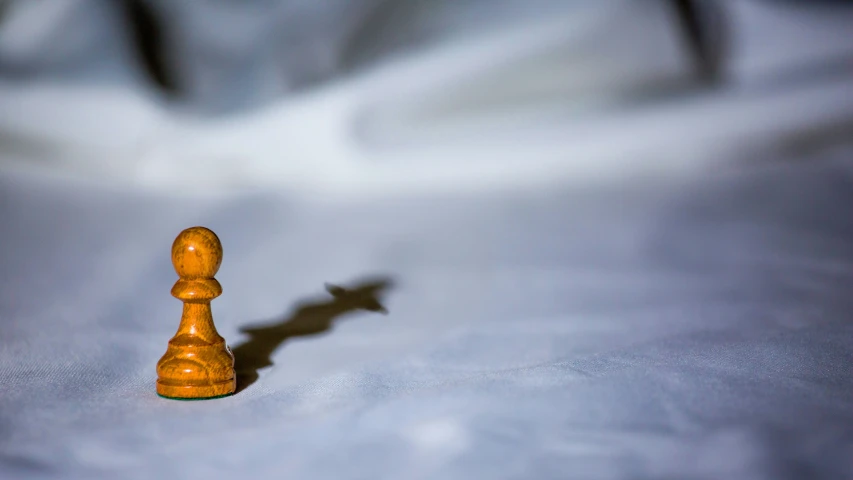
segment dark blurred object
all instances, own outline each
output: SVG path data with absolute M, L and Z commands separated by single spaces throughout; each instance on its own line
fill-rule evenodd
M 721 75 L 721 66 L 727 40 L 723 14 L 718 3 L 711 1 L 685 0 L 671 0 L 679 17 L 681 27 L 690 50 L 693 55 L 698 75 L 700 81 L 715 82 L 719 80 Z
M 156 16 L 156 12 L 143 0 L 124 0 L 124 6 L 133 39 L 141 61 L 152 80 L 165 92 L 173 93 L 177 90 L 177 86 L 174 74 L 169 68 L 166 60 L 168 47 L 163 34 L 163 26 Z

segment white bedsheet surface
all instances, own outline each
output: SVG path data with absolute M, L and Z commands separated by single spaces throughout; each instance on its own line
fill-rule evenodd
M 518 479 L 794 479 L 849 478 L 853 473 L 853 215 L 853 165 L 849 151 L 801 163 L 760 165 L 657 185 L 642 183 L 615 187 L 369 201 L 321 202 L 269 193 L 202 199 L 167 198 L 4 173 L 0 184 L 0 478 L 67 478 Z M 324 281 L 350 287 L 369 276 L 389 276 L 395 283 L 381 298 L 388 316 L 366 311 L 346 314 L 327 334 L 286 340 L 257 381 L 233 397 L 201 402 L 168 401 L 155 395 L 155 367 L 178 323 L 181 304 L 168 293 L 176 277 L 169 260 L 170 243 L 182 228 L 199 224 L 215 230 L 224 244 L 225 258 L 218 276 L 225 293 L 212 303 L 217 327 L 232 347 L 245 340 L 240 327 L 284 320 L 306 302 L 328 302 Z

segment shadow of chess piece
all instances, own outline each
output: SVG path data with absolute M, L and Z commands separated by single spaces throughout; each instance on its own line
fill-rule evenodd
M 183 312 L 177 334 L 169 341 L 167 350 L 157 365 L 158 379 L 156 385 L 157 394 L 164 397 L 179 399 L 201 399 L 218 397 L 231 394 L 236 390 L 236 380 L 233 355 L 217 331 L 213 322 L 210 301 L 222 294 L 222 288 L 214 277 L 222 261 L 222 248 L 219 240 L 213 232 L 203 227 L 192 227 L 181 232 L 174 242 L 172 248 L 172 262 L 179 277 L 171 292 L 173 296 L 184 302 Z
M 301 303 L 291 315 L 273 323 L 243 327 L 239 330 L 248 336 L 248 340 L 233 348 L 238 379 L 237 392 L 242 391 L 258 379 L 260 369 L 273 365 L 272 358 L 275 351 L 287 340 L 291 338 L 313 336 L 325 333 L 332 329 L 335 322 L 348 313 L 360 311 L 367 311 L 387 314 L 387 310 L 380 304 L 378 296 L 391 287 L 391 280 L 383 278 L 372 282 L 365 282 L 349 288 L 344 288 L 329 284 L 325 285 L 327 292 L 333 297 L 327 301 Z

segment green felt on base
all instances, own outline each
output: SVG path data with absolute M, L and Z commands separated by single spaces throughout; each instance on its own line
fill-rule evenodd
M 171 400 L 188 401 L 212 400 L 226 397 L 234 395 L 233 391 L 232 393 L 216 396 L 211 397 L 195 398 L 190 398 L 170 397 L 162 395 L 158 393 L 156 394 L 162 398 Z

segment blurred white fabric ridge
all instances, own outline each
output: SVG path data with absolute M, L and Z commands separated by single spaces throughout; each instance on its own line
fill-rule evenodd
M 327 195 L 357 195 L 534 185 L 557 181 L 586 181 L 694 171 L 758 149 L 774 148 L 782 137 L 849 121 L 853 115 L 853 92 L 849 67 L 809 76 L 801 73 L 853 57 L 853 44 L 848 41 L 853 9 L 842 5 L 813 8 L 752 1 L 719 3 L 727 24 L 725 84 L 718 88 L 643 98 L 649 86 L 690 83 L 690 60 L 669 9 L 659 2 L 564 2 L 562 8 L 541 8 L 542 15 L 529 15 L 511 25 L 476 29 L 449 42 L 433 42 L 427 47 L 388 55 L 360 70 L 273 100 L 256 108 L 213 117 L 171 106 L 147 89 L 127 61 L 126 43 L 105 11 L 93 16 L 87 1 L 52 4 L 54 10 L 79 8 L 73 18 L 84 19 L 105 32 L 90 41 L 104 45 L 97 61 L 114 80 L 4 82 L 0 87 L 0 132 L 8 145 L 30 146 L 1 152 L 4 166 L 48 166 L 110 181 L 167 188 L 188 188 L 187 175 L 199 189 L 279 187 Z M 21 2 L 6 15 L 0 48 L 6 57 L 24 57 L 46 43 L 88 44 L 75 27 L 70 39 L 55 38 L 61 14 L 36 16 L 43 2 Z M 205 25 L 205 32 L 250 28 L 220 13 L 219 24 Z M 241 88 L 263 91 L 263 74 L 254 84 L 250 77 Z M 793 72 L 800 74 L 796 81 L 776 81 Z

